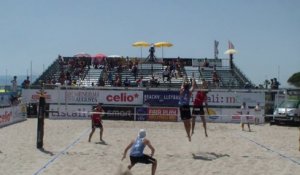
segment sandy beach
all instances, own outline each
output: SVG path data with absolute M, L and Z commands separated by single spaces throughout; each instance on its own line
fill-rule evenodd
M 36 149 L 36 139 L 37 119 L 27 119 L 26 121 L 5 127 L 0 129 L 0 174 L 7 175 L 15 175 L 19 174 L 30 175 L 34 174 L 51 175 L 63 175 L 67 174 L 76 175 L 88 174 L 115 175 L 120 174 L 129 163 L 128 154 L 125 161 L 121 162 L 123 151 L 130 141 L 136 137 L 140 128 L 145 128 L 148 136 L 156 150 L 155 157 L 158 161 L 157 175 L 197 175 L 202 174 L 209 175 L 226 174 L 237 175 L 242 174 L 246 175 L 261 174 L 295 175 L 300 173 L 300 154 L 298 147 L 299 130 L 295 127 L 288 127 L 264 125 L 252 125 L 253 132 L 241 131 L 240 124 L 226 124 L 208 123 L 208 138 L 205 138 L 201 122 L 197 123 L 195 133 L 192 138 L 192 142 L 188 142 L 182 123 L 160 122 L 104 121 L 104 143 L 99 143 L 99 129 L 93 134 L 92 142 L 88 143 L 88 135 L 90 131 L 90 120 L 45 120 L 44 150 Z M 151 173 L 151 165 L 136 164 L 130 172 L 135 175 Z M 146 148 L 144 153 L 150 153 L 150 149 Z

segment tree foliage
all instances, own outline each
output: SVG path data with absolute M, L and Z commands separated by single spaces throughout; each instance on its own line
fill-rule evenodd
M 289 78 L 287 82 L 291 84 L 292 85 L 297 86 L 295 87 L 300 87 L 300 72 L 296 72 L 298 73 L 295 73 Z

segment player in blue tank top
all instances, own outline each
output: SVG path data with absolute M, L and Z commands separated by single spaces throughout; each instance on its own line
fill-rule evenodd
M 157 166 L 157 160 L 151 156 L 155 155 L 154 154 L 155 150 L 153 146 L 151 144 L 149 140 L 145 138 L 146 136 L 146 131 L 143 129 L 141 129 L 137 138 L 135 139 L 137 140 L 132 140 L 130 144 L 125 148 L 122 160 L 126 158 L 127 151 L 131 148 L 130 155 L 130 159 L 131 163 L 132 164 L 128 165 L 128 169 L 131 169 L 136 163 L 151 164 L 152 164 L 152 175 L 155 175 L 156 168 Z M 150 156 L 143 153 L 145 146 L 147 146 L 150 148 L 151 152 Z
M 180 95 L 179 104 L 181 120 L 183 121 L 184 125 L 188 138 L 189 141 L 191 141 L 191 117 L 192 119 L 190 108 L 190 104 L 189 106 L 191 95 L 192 97 L 192 93 L 195 87 L 195 79 L 193 79 L 191 89 L 189 83 L 185 81 L 185 78 L 180 89 Z

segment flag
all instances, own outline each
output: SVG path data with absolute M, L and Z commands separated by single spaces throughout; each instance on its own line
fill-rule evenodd
M 231 41 L 228 41 L 228 49 L 235 49 L 234 46 Z
M 218 58 L 219 50 L 218 49 L 219 41 L 215 40 L 214 43 L 214 50 L 215 58 Z

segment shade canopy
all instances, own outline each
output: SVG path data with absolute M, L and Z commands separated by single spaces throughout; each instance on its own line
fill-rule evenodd
M 169 47 L 173 46 L 173 44 L 169 42 L 158 42 L 153 45 L 156 47 Z
M 132 46 L 137 47 L 149 47 L 150 45 L 150 44 L 144 41 L 140 41 L 133 43 Z

